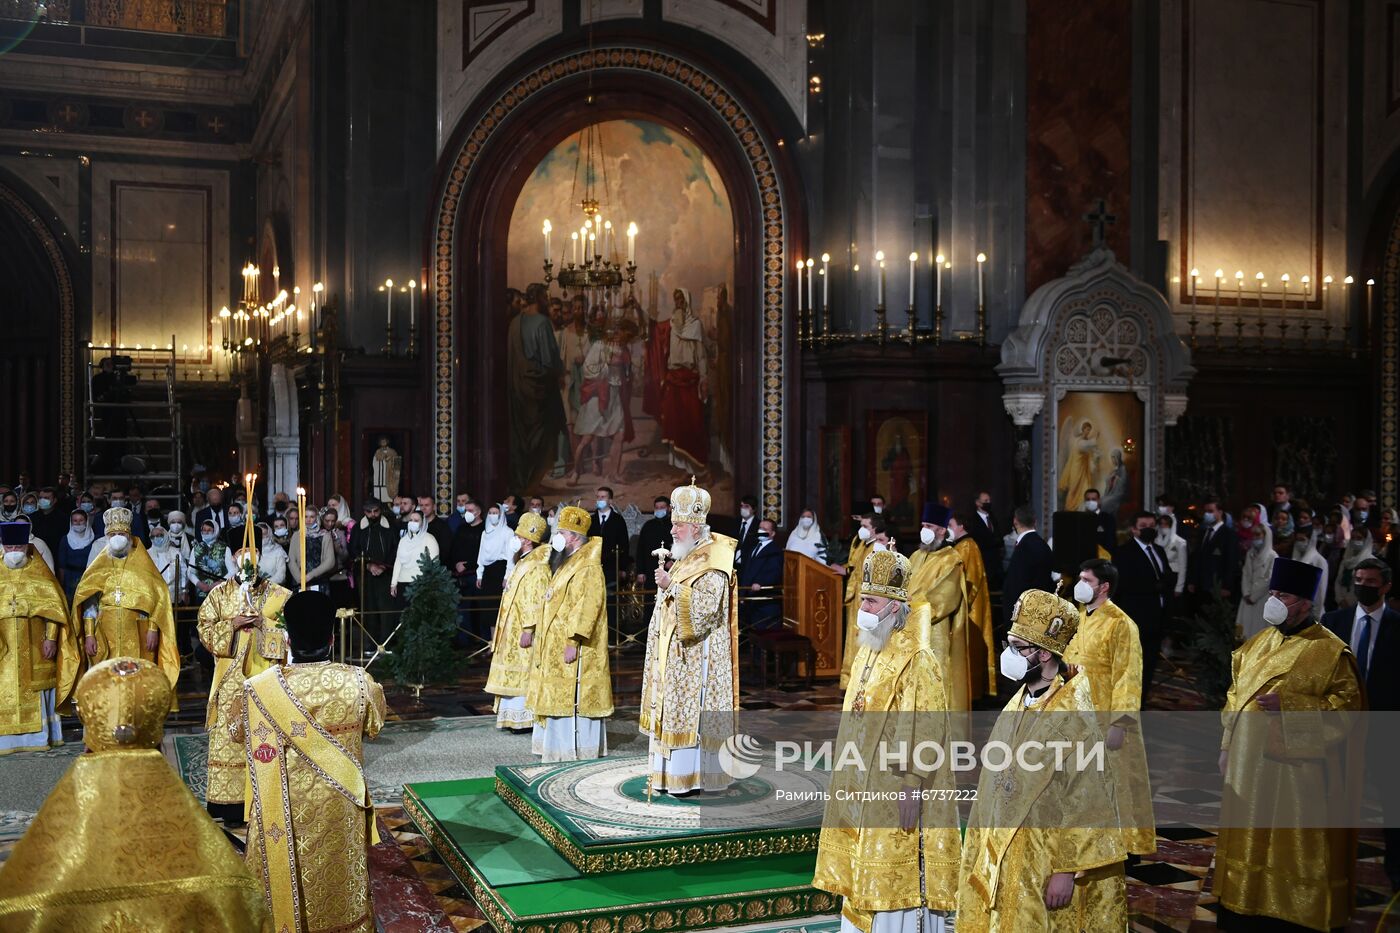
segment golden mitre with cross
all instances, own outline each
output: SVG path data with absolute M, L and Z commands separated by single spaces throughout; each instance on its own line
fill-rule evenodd
M 133 514 L 131 510 L 125 507 L 112 507 L 105 511 L 103 517 L 105 533 L 110 534 L 114 532 L 124 534 L 130 534 L 133 518 Z
M 1031 644 L 1062 656 L 1077 630 L 1079 619 L 1078 609 L 1068 601 L 1052 593 L 1038 590 L 1027 590 L 1017 601 L 1012 611 L 1010 633 Z
M 690 484 L 675 488 L 671 495 L 673 523 L 706 524 L 712 502 L 711 495 L 704 489 L 697 486 L 693 475 Z
M 162 669 L 147 660 L 134 658 L 115 658 L 97 664 L 81 678 L 74 693 L 74 702 L 84 726 L 84 742 L 92 752 L 134 748 L 153 749 L 161 744 L 166 717 L 171 708 L 172 688 Z
M 577 506 L 566 506 L 559 512 L 557 526 L 560 531 L 568 531 L 587 536 L 591 526 L 592 516 L 585 510 Z
M 912 571 L 910 561 L 896 551 L 880 550 L 870 553 L 863 562 L 860 595 L 894 599 L 901 602 L 909 602 L 908 586 Z

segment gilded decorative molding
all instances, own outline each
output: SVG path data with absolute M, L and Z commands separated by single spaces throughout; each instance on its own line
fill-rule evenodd
M 618 46 L 571 53 L 530 71 L 487 107 L 462 142 L 439 194 L 432 260 L 436 323 L 433 357 L 434 488 L 439 503 L 450 503 L 456 487 L 458 401 L 454 369 L 458 279 L 456 244 L 462 196 L 473 179 L 481 154 L 512 112 L 537 93 L 559 82 L 579 80 L 600 71 L 644 73 L 667 79 L 714 110 L 730 131 L 748 161 L 762 211 L 760 223 L 763 262 L 761 288 L 761 401 L 759 425 L 760 483 L 765 514 L 783 515 L 783 468 L 785 448 L 783 355 L 785 322 L 783 317 L 784 265 L 786 241 L 784 196 L 769 145 L 735 95 L 708 73 L 676 55 L 636 47 Z

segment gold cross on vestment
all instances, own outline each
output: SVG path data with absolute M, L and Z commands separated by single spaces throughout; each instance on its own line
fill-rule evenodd
M 113 604 L 120 606 L 125 595 L 119 585 L 112 593 Z

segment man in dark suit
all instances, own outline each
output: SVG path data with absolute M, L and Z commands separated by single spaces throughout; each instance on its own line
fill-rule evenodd
M 994 589 L 1000 583 L 1002 563 L 1002 532 L 991 513 L 992 503 L 989 492 L 983 491 L 977 494 L 974 501 L 974 516 L 967 527 L 969 536 L 973 539 L 982 555 L 984 566 Z
M 1230 598 L 1238 571 L 1239 551 L 1234 531 L 1224 525 L 1222 508 L 1218 499 L 1207 499 L 1203 506 L 1200 531 L 1196 547 L 1188 559 L 1187 589 L 1196 606 L 1216 600 Z
M 1016 543 L 1002 588 L 1002 600 L 1003 632 L 1010 627 L 1012 610 L 1023 592 L 1034 589 L 1053 592 L 1051 573 L 1053 568 L 1053 555 L 1049 546 L 1038 533 L 1034 514 L 1029 507 L 1022 506 L 1013 511 L 1012 526 L 1016 536 Z M 977 525 L 978 521 L 974 520 L 972 524 Z
M 740 499 L 739 520 L 739 528 L 736 536 L 737 544 L 735 562 L 736 566 L 741 566 L 757 544 L 759 523 L 757 499 L 751 495 L 745 495 Z
M 1117 539 L 1116 535 L 1117 521 L 1115 513 L 1100 512 L 1101 495 L 1098 489 L 1092 488 L 1085 491 L 1083 507 L 1084 511 L 1094 516 L 1094 523 L 1095 541 L 1110 553 L 1117 545 Z
M 207 505 L 195 512 L 191 527 L 197 530 L 204 521 L 213 521 L 217 530 L 221 533 L 228 527 L 227 510 L 224 505 L 222 488 L 212 485 L 207 492 Z
M 625 576 L 631 567 L 630 548 L 630 536 L 624 519 L 612 506 L 613 490 L 605 486 L 596 489 L 597 507 L 592 516 L 589 537 L 602 537 L 602 550 L 601 559 L 605 578 L 610 590 L 615 590 L 619 576 Z
M 740 602 L 741 623 L 748 629 L 763 631 L 781 626 L 782 600 L 777 588 L 782 586 L 784 551 L 774 541 L 776 529 L 772 520 L 763 519 L 758 522 L 755 545 L 748 558 L 738 571 L 738 582 L 741 589 Z
M 640 529 L 637 541 L 636 561 L 634 566 L 637 586 L 646 586 L 651 582 L 658 565 L 658 561 L 653 552 L 660 548 L 671 549 L 672 545 L 670 511 L 670 499 L 665 496 L 658 496 L 654 501 L 653 517 L 647 520 Z
M 1400 614 L 1387 606 L 1387 598 L 1392 586 L 1392 568 L 1379 558 L 1368 558 L 1357 564 L 1353 572 L 1354 589 L 1359 603 L 1355 607 L 1337 609 L 1322 615 L 1322 625 L 1350 646 L 1366 693 L 1368 711 L 1400 712 L 1400 678 L 1395 675 L 1400 666 Z M 1368 734 L 1368 777 L 1384 789 L 1383 800 L 1389 801 L 1393 794 L 1379 782 L 1393 781 L 1400 759 L 1394 736 L 1387 731 L 1373 729 Z M 1400 809 L 1389 802 L 1384 810 L 1385 869 L 1393 890 L 1400 889 Z
M 1119 569 L 1119 582 L 1112 600 L 1137 623 L 1143 654 L 1143 697 L 1149 692 L 1157 663 L 1166 619 L 1166 606 L 1175 586 L 1175 574 L 1171 569 L 1164 549 L 1155 542 L 1157 531 L 1156 515 L 1147 511 L 1138 511 L 1129 530 L 1130 539 L 1113 551 L 1112 563 Z

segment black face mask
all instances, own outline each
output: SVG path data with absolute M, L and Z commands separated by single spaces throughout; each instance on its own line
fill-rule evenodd
M 1157 529 L 1154 527 L 1148 527 L 1139 530 L 1139 540 L 1146 545 L 1151 545 L 1157 540 Z
M 1354 586 L 1355 595 L 1362 606 L 1374 605 L 1381 601 L 1381 595 L 1377 586 L 1358 584 Z

